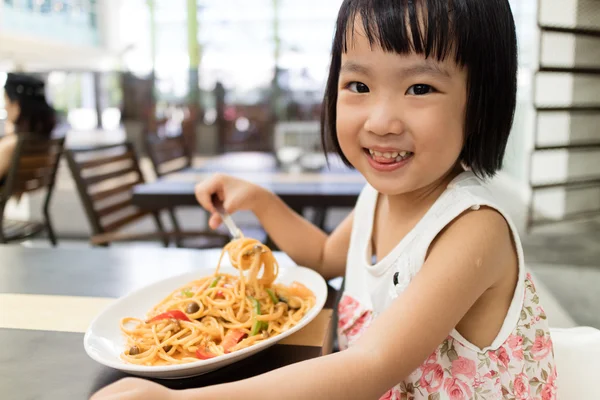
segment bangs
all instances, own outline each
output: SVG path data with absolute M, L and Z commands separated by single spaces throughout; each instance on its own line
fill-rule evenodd
M 516 104 L 518 60 L 516 30 L 509 0 L 344 0 L 339 12 L 332 47 L 330 68 L 324 98 L 324 106 L 321 118 L 321 135 L 323 147 L 326 151 L 334 150 L 347 165 L 352 166 L 343 153 L 337 137 L 337 105 L 342 55 L 352 48 L 357 35 L 364 35 L 369 42 L 372 49 L 379 48 L 386 52 L 404 55 L 416 54 L 439 61 L 450 60 L 467 71 L 467 98 L 463 147 L 459 161 L 481 177 L 494 175 L 502 166 L 507 140 L 511 130 Z
M 441 61 L 452 55 L 456 64 L 464 66 L 466 61 L 465 55 L 467 34 L 466 28 L 461 30 L 461 18 L 460 1 L 452 4 L 451 0 L 351 0 L 346 2 L 340 12 L 335 41 L 341 45 L 341 50 L 346 53 L 357 31 L 356 22 L 362 21 L 362 29 L 372 47 L 378 46 L 385 51 L 401 54 L 408 54 L 415 53 Z

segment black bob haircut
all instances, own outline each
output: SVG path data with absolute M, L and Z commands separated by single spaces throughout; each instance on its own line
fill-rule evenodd
M 330 70 L 324 98 L 321 120 L 322 143 L 325 151 L 334 151 L 340 155 L 345 164 L 351 166 L 341 149 L 337 138 L 336 125 L 336 105 L 338 97 L 338 83 L 341 66 L 341 57 L 347 50 L 354 31 L 354 22 L 360 17 L 366 35 L 372 46 L 380 46 L 384 51 L 405 54 L 415 53 L 441 61 L 452 56 L 456 64 L 467 69 L 467 99 L 465 121 L 464 143 L 459 161 L 481 177 L 491 177 L 501 169 L 507 142 L 513 122 L 516 103 L 517 81 L 517 43 L 514 20 L 508 0 L 345 0 L 340 8 L 333 43 Z
M 49 138 L 52 134 L 53 130 L 56 125 L 56 118 L 55 111 L 47 102 L 45 96 L 45 85 L 43 81 L 32 75 L 16 73 L 9 73 L 4 87 L 5 93 L 11 102 L 18 102 L 20 109 L 20 113 L 15 123 L 15 127 L 18 133 L 22 133 L 33 134 L 41 138 Z

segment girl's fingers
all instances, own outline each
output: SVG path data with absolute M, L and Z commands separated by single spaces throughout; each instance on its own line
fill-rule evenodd
M 215 193 L 219 193 L 219 197 L 223 197 L 221 192 L 219 189 L 219 184 L 212 180 L 207 182 L 203 182 L 196 185 L 195 190 L 195 196 L 197 200 L 203 208 L 212 213 L 216 211 L 213 203 L 210 197 Z
M 222 220 L 219 214 L 217 213 L 213 213 L 210 218 L 209 221 L 209 225 L 212 230 L 216 229 L 222 224 Z
M 214 212 L 215 210 L 211 200 L 211 194 L 203 189 L 203 188 L 197 186 L 195 190 L 195 195 L 196 199 L 200 205 L 202 207 L 208 211 L 210 212 Z
M 239 191 L 233 191 L 229 193 L 227 198 L 223 199 L 223 207 L 227 213 L 232 214 L 238 211 L 245 209 L 244 199 L 247 197 L 242 194 L 241 196 Z

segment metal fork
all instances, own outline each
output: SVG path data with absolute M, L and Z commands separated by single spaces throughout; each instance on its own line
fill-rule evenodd
M 220 215 L 225 225 L 229 231 L 233 239 L 238 239 L 242 237 L 242 233 L 233 220 L 230 214 L 226 212 L 223 206 L 223 202 L 219 198 L 217 194 L 213 194 L 211 197 L 212 202 L 215 207 L 217 211 Z

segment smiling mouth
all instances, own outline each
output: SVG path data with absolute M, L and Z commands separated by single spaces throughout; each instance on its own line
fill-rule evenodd
M 379 163 L 386 164 L 398 163 L 406 160 L 412 157 L 415 153 L 408 151 L 399 151 L 381 152 L 376 150 L 365 148 L 364 151 L 375 161 Z

